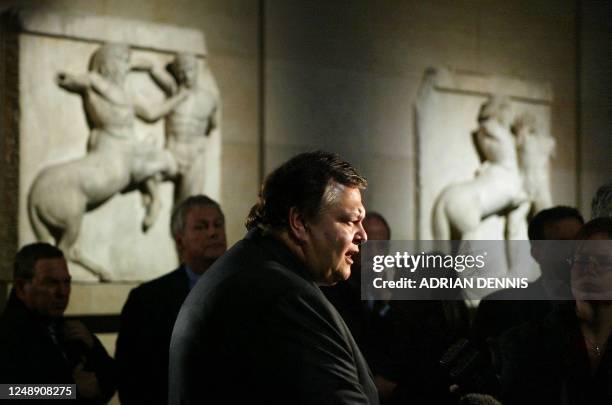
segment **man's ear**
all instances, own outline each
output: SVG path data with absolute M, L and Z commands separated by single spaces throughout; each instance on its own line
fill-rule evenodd
M 26 295 L 27 295 L 27 288 L 29 281 L 25 279 L 21 278 L 17 278 L 14 282 L 14 286 L 16 295 L 19 299 L 23 301 L 24 300 Z
M 541 242 L 537 240 L 533 241 L 532 240 L 531 246 L 530 253 L 534 260 L 540 265 L 543 258 L 543 248 Z
M 182 260 L 183 241 L 182 242 L 183 237 L 182 233 L 178 233 L 180 234 L 175 235 L 174 239 L 175 243 L 175 247 L 180 260 Z
M 289 230 L 291 235 L 300 243 L 307 241 L 308 231 L 308 226 L 302 213 L 295 207 L 291 207 L 289 210 Z

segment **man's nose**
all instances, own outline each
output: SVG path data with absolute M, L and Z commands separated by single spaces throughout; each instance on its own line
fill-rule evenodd
M 599 273 L 599 268 L 600 268 L 599 264 L 596 260 L 591 258 L 588 262 L 585 267 L 585 271 L 586 271 L 591 274 L 596 275 Z
M 62 283 L 60 284 L 59 284 L 56 290 L 56 295 L 60 297 L 66 297 L 70 295 L 71 287 L 70 283 Z
M 359 222 L 359 226 L 356 234 L 355 237 L 354 243 L 358 245 L 360 245 L 366 242 L 367 242 L 368 238 L 367 233 L 364 228 L 362 222 Z
M 206 234 L 207 232 L 207 237 L 211 239 L 217 238 L 219 235 L 219 231 L 216 226 L 212 226 L 208 228 Z

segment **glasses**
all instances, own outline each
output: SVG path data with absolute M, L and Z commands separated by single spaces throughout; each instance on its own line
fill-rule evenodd
M 575 266 L 581 268 L 585 268 L 589 265 L 598 270 L 603 269 L 612 271 L 612 256 L 600 255 L 583 255 L 577 254 L 572 257 L 567 259 L 567 261 L 571 266 Z

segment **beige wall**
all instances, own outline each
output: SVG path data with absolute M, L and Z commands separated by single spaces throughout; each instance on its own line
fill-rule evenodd
M 555 101 L 552 107 L 553 122 L 552 131 L 560 146 L 553 164 L 553 191 L 555 203 L 576 204 L 575 103 L 575 17 L 573 1 L 391 1 L 326 1 L 268 0 L 265 9 L 266 108 L 265 113 L 266 132 L 265 167 L 267 171 L 297 151 L 314 148 L 330 149 L 341 153 L 360 167 L 371 182 L 366 197 L 368 206 L 388 216 L 396 239 L 414 238 L 414 135 L 413 108 L 419 84 L 427 67 L 443 66 L 489 74 L 499 74 L 552 83 Z
M 580 207 L 585 216 L 590 216 L 592 198 L 599 186 L 612 180 L 612 50 L 610 43 L 612 32 L 610 20 L 612 13 L 612 2 L 581 1 L 580 6 L 579 26 L 580 31 L 578 68 L 579 72 L 579 88 L 580 98 L 578 107 L 580 123 L 578 130 L 580 153 Z

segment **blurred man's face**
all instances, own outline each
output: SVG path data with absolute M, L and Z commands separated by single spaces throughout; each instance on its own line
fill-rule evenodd
M 369 240 L 389 240 L 389 231 L 385 225 L 382 221 L 375 217 L 367 217 L 363 222 L 363 226 L 366 231 Z
M 365 276 L 367 281 L 364 284 L 362 280 L 362 256 L 367 268 L 371 269 L 373 265 L 373 257 L 379 255 L 388 255 L 388 243 L 372 243 L 372 241 L 387 241 L 391 238 L 389 230 L 379 218 L 366 216 L 363 222 L 363 226 L 368 236 L 368 241 L 371 241 L 366 245 L 371 245 L 364 252 L 364 244 L 360 248 L 360 253 L 356 258 L 352 270 L 351 280 L 353 281 L 353 286 L 357 288 L 361 288 L 361 284 L 365 285 L 367 290 L 371 289 L 372 283 L 375 273 L 368 271 Z M 384 273 L 384 277 L 392 277 L 392 271 L 388 271 Z
M 388 241 L 390 238 L 390 232 L 382 221 L 376 217 L 366 217 L 363 222 L 363 226 L 367 234 L 368 241 Z M 378 244 L 374 243 L 374 246 L 370 246 L 366 259 L 368 263 L 371 263 L 374 255 L 384 255 L 388 254 L 386 244 Z M 361 262 L 362 246 L 353 266 L 353 276 L 360 276 L 354 273 L 356 272 L 361 272 Z
M 571 284 L 574 297 L 579 300 L 612 300 L 612 242 L 606 233 L 596 233 L 583 242 L 576 252 L 572 260 L 573 264 L 571 270 Z
M 66 262 L 64 258 L 49 258 L 36 261 L 34 277 L 30 280 L 16 280 L 16 289 L 18 298 L 23 302 L 28 309 L 40 316 L 45 317 L 61 317 L 68 305 L 71 288 L 71 278 L 69 274 Z
M 187 214 L 184 230 L 176 238 L 176 242 L 182 261 L 194 271 L 210 266 L 215 260 L 225 253 L 227 248 L 224 219 L 221 213 L 216 207 L 210 206 L 194 206 Z
M 304 243 L 304 250 L 306 263 L 312 274 L 315 281 L 324 284 L 331 284 L 348 279 L 351 273 L 351 266 L 356 259 L 359 250 L 358 246 L 367 240 L 367 235 L 362 225 L 365 210 L 362 204 L 360 190 L 356 188 L 348 187 L 335 183 L 331 185 L 336 196 L 335 200 L 321 211 L 313 220 L 306 221 L 306 239 Z
M 582 222 L 575 218 L 571 217 L 566 217 L 546 224 L 543 229 L 544 239 L 551 242 L 537 242 L 540 247 L 538 251 L 534 253 L 534 257 L 540 266 L 544 278 L 550 280 L 560 280 L 569 284 L 569 267 L 567 260 L 573 253 L 575 247 L 573 241 L 582 226 Z

